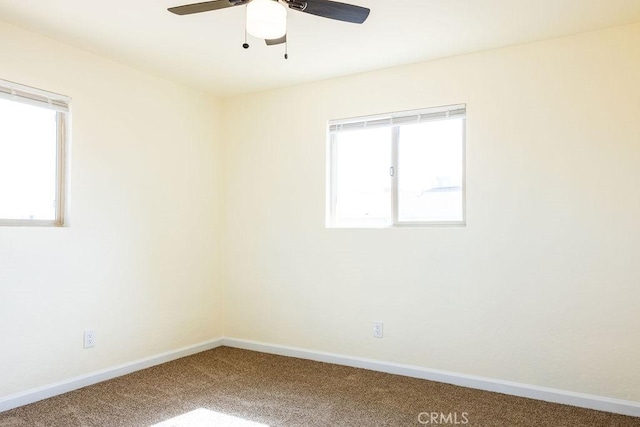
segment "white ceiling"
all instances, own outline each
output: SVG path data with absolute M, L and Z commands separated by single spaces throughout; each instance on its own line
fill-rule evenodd
M 261 40 L 250 40 L 251 48 L 245 51 L 241 46 L 244 35 L 244 6 L 187 16 L 176 16 L 166 11 L 168 7 L 201 1 L 161 0 L 0 0 L 0 19 L 101 55 L 168 78 L 224 96 L 285 86 L 448 56 L 607 28 L 640 21 L 640 0 L 341 0 L 372 9 L 369 19 L 362 25 L 342 23 L 290 10 L 288 16 L 289 60 L 283 60 L 284 46 L 267 47 Z

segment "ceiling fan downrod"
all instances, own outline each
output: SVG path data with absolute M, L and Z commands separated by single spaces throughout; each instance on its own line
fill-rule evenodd
M 304 2 L 296 0 L 282 0 L 287 4 L 289 8 L 299 11 L 304 11 L 307 7 L 307 2 Z

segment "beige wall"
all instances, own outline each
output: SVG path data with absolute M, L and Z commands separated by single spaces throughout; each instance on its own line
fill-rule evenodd
M 301 86 L 233 98 L 222 104 L 225 127 L 225 303 L 227 336 L 409 364 L 640 402 L 640 306 L 640 49 L 640 24 L 616 29 L 385 70 Z M 325 229 L 325 128 L 326 120 L 467 102 L 468 225 L 464 228 L 377 229 Z M 385 321 L 385 339 L 372 339 L 371 320 Z
M 219 102 L 208 95 L 154 77 L 8 25 L 0 24 L 0 78 L 72 96 L 71 228 L 0 228 L 0 397 L 221 336 L 223 332 L 219 275 L 219 199 L 220 195 L 218 131 Z M 82 333 L 88 327 L 97 331 L 97 348 L 82 350 Z
M 631 400 L 639 401 L 640 302 L 640 119 L 640 25 L 458 57 L 229 99 L 222 104 L 209 96 L 0 23 L 0 78 L 70 95 L 73 99 L 71 228 L 0 228 L 0 397 L 223 335 L 421 366 Z M 468 225 L 464 228 L 436 228 L 371 230 L 325 229 L 325 124 L 328 119 L 467 102 Z M 82 350 L 82 330 L 97 330 L 98 347 Z M 371 320 L 385 321 L 385 339 L 371 338 Z

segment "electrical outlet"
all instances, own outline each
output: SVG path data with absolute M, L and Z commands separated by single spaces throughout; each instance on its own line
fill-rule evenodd
M 377 322 L 373 322 L 373 337 L 378 338 L 383 338 L 383 322 L 381 322 L 375 321 Z
M 85 330 L 84 333 L 84 348 L 90 348 L 95 347 L 96 343 L 96 335 L 94 330 Z

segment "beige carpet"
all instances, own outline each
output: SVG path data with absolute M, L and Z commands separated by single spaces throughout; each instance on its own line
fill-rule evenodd
M 409 426 L 432 425 L 448 425 L 489 426 L 636 426 L 640 426 L 640 419 L 481 391 L 399 376 L 230 348 L 222 347 L 0 414 L 0 426 L 66 427 L 75 426 L 137 426 L 182 427 L 227 426 L 250 427 L 273 426 Z

